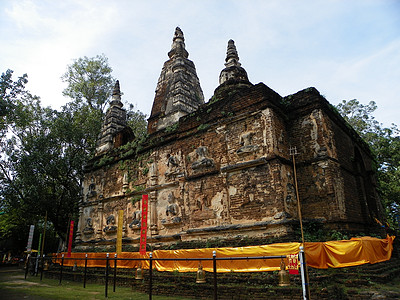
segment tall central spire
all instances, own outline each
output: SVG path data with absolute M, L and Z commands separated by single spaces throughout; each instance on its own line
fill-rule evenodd
M 194 63 L 188 59 L 189 54 L 185 48 L 184 36 L 182 31 L 178 26 L 175 31 L 172 44 L 171 49 L 168 53 L 169 59 L 165 62 L 160 75 L 157 86 L 151 114 L 148 120 L 148 133 L 153 133 L 178 122 L 179 118 L 196 110 L 200 105 L 204 103 L 204 97 L 196 71 Z
M 189 54 L 185 48 L 184 37 L 182 30 L 178 27 L 176 27 L 175 33 L 173 38 L 173 42 L 171 48 L 171 49 L 168 53 L 169 58 L 177 57 L 181 57 L 188 58 Z

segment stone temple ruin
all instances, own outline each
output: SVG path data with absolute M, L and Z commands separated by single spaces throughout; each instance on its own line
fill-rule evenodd
M 83 186 L 83 195 L 79 203 L 80 215 L 76 239 L 77 248 L 98 245 L 115 245 L 118 211 L 123 209 L 123 244 L 138 246 L 140 235 L 142 193 L 149 195 L 148 241 L 156 245 L 213 238 L 232 240 L 239 237 L 256 238 L 290 236 L 299 225 L 291 149 L 297 149 L 296 168 L 303 220 L 318 220 L 331 229 L 368 233 L 375 225 L 375 218 L 381 218 L 382 210 L 376 189 L 372 158 L 369 148 L 327 101 L 315 88 L 308 88 L 286 97 L 282 97 L 263 83 L 252 84 L 240 62 L 234 42 L 229 40 L 225 65 L 219 76 L 219 85 L 211 99 L 206 104 L 194 64 L 189 58 L 182 31 L 177 27 L 173 39 L 172 48 L 168 53 L 169 58 L 164 64 L 158 81 L 151 114 L 148 120 L 148 138 L 144 141 L 137 141 L 126 123 L 126 114 L 121 101 L 120 85 L 117 81 L 99 138 L 95 156 L 85 167 L 86 174 Z

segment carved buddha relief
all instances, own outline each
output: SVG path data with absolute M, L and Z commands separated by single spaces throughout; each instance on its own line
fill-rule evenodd
M 181 213 L 181 211 L 179 205 L 177 204 L 177 200 L 172 192 L 168 195 L 168 203 L 166 207 L 165 213 L 166 217 L 161 220 L 162 225 L 173 225 L 178 224 L 182 222 Z
M 244 132 L 240 137 L 240 143 L 241 147 L 235 152 L 239 155 L 241 154 L 254 152 L 258 150 L 260 146 L 253 144 L 253 138 L 255 134 L 254 132 Z
M 83 228 L 83 233 L 86 235 L 90 235 L 94 233 L 93 222 L 92 218 L 88 217 L 87 219 L 86 217 L 85 223 L 86 225 L 84 229 Z
M 142 214 L 140 210 L 137 210 L 133 212 L 132 217 L 132 221 L 129 225 L 130 228 L 133 229 L 140 229 L 141 227 L 141 216 Z
M 180 166 L 180 162 L 177 156 L 168 154 L 167 157 L 167 171 L 165 172 L 165 176 L 168 178 L 174 177 L 175 176 L 179 176 L 183 174 L 182 170 Z
M 208 157 L 208 151 L 207 147 L 203 146 L 201 146 L 196 149 L 197 160 L 192 164 L 191 168 L 194 170 L 203 168 L 214 167 L 214 160 Z
M 115 224 L 115 218 L 113 214 L 110 214 L 106 219 L 106 225 L 104 229 L 102 230 L 106 233 L 112 233 L 116 231 L 117 230 L 117 226 Z
M 96 189 L 96 185 L 93 177 L 91 177 L 91 179 L 90 183 L 88 187 L 88 191 L 86 195 L 86 199 L 89 200 L 89 198 L 95 197 L 97 194 Z

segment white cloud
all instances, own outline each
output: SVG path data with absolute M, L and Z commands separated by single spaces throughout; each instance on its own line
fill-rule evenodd
M 378 104 L 382 118 L 395 122 L 400 110 L 398 103 L 399 85 L 396 81 L 400 68 L 398 39 L 400 20 L 394 9 L 400 7 L 393 2 L 369 1 L 342 2 L 338 1 L 250 1 L 134 1 L 74 0 L 56 1 L 46 0 L 38 1 L 21 0 L 4 3 L 0 17 L 0 41 L 5 47 L 0 48 L 0 65 L 3 73 L 7 68 L 13 69 L 16 75 L 29 74 L 29 90 L 41 97 L 44 103 L 57 108 L 68 100 L 62 97 L 63 84 L 60 78 L 72 60 L 84 56 L 92 57 L 104 52 L 114 70 L 113 75 L 120 80 L 125 99 L 137 105 L 139 109 L 149 114 L 158 77 L 171 45 L 174 28 L 179 25 L 184 32 L 190 59 L 194 61 L 206 99 L 210 98 L 218 83 L 218 76 L 224 65 L 227 41 L 231 38 L 235 40 L 241 62 L 253 83 L 263 82 L 283 96 L 313 85 L 333 103 L 346 99 L 356 98 L 363 102 L 375 100 Z

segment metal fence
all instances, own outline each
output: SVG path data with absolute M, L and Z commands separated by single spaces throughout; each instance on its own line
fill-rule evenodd
M 61 285 L 63 278 L 64 260 L 72 260 L 76 261 L 80 260 L 84 260 L 83 287 L 86 288 L 88 260 L 105 260 L 105 297 L 108 298 L 108 284 L 110 276 L 110 269 L 113 269 L 113 290 L 115 293 L 116 287 L 116 282 L 118 261 L 149 261 L 149 283 L 148 292 L 149 300 L 152 300 L 153 280 L 153 261 L 212 261 L 213 269 L 213 299 L 218 300 L 217 268 L 217 261 L 230 260 L 252 260 L 283 259 L 287 257 L 286 255 L 272 256 L 231 257 L 216 257 L 216 251 L 213 251 L 212 257 L 208 258 L 154 258 L 151 252 L 148 258 L 118 258 L 116 253 L 114 257 L 110 257 L 108 252 L 105 258 L 88 258 L 87 253 L 84 258 L 74 258 L 66 257 L 62 253 L 62 257 L 57 259 L 60 265 L 59 278 L 59 284 Z M 56 260 L 52 257 L 28 257 L 25 270 L 25 280 L 29 272 L 33 275 L 37 276 L 40 272 L 40 281 L 43 277 L 44 266 L 51 261 Z M 308 283 L 306 282 L 305 269 L 305 262 L 303 249 L 301 249 L 299 254 L 301 275 L 303 294 L 303 299 L 308 299 Z M 114 267 L 111 267 L 110 262 L 113 262 Z

